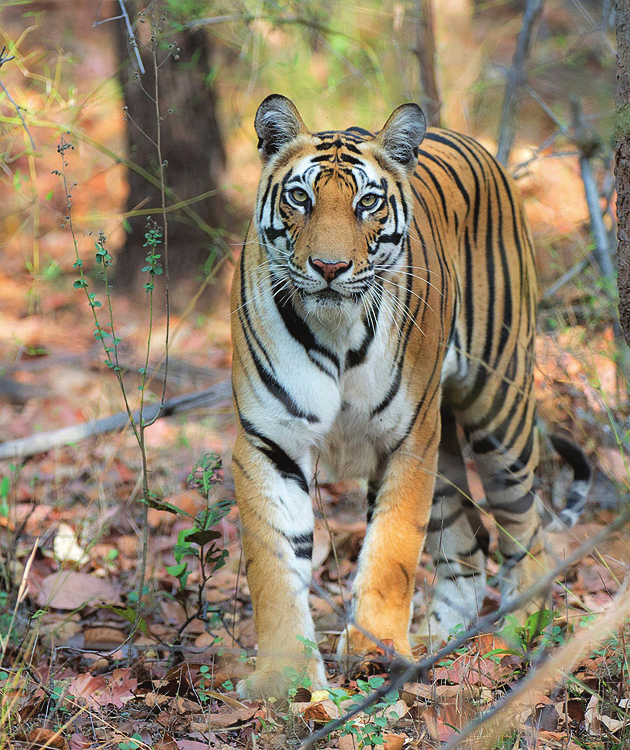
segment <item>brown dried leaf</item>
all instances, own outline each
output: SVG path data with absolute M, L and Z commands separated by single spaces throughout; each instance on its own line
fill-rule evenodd
M 109 647 L 119 645 L 125 640 L 126 636 L 124 632 L 115 628 L 103 626 L 101 627 L 87 628 L 83 631 L 84 637 L 84 648 L 93 648 L 97 649 L 105 645 Z
M 215 713 L 206 714 L 207 721 L 201 722 L 191 722 L 190 730 L 204 732 L 216 729 L 222 729 L 236 725 L 250 720 L 258 710 L 255 706 Z
M 135 698 L 134 692 L 137 686 L 137 680 L 131 676 L 131 670 L 127 668 L 114 670 L 113 675 L 108 679 L 102 676 L 93 676 L 88 673 L 79 675 L 72 680 L 68 688 L 69 694 L 77 698 L 84 698 L 92 709 L 110 704 L 120 708 L 126 703 Z
M 178 745 L 176 741 L 172 737 L 165 735 L 162 739 L 156 742 L 153 746 L 153 750 L 178 750 Z
M 38 728 L 29 732 L 28 739 L 33 749 L 46 747 L 61 750 L 68 750 L 68 744 L 64 737 L 60 735 L 60 733 L 48 729 Z
M 383 750 L 401 750 L 408 736 L 397 734 L 387 733 L 383 733 Z
M 301 715 L 305 721 L 313 721 L 317 723 L 326 723 L 331 720 L 339 718 L 340 714 L 338 708 L 330 698 L 315 702 L 296 702 L 290 704 L 290 713 L 294 715 Z
M 69 571 L 60 571 L 44 578 L 41 582 L 36 596 L 37 602 L 40 606 L 48 606 L 59 609 L 72 610 L 82 607 L 89 603 L 121 603 L 119 594 L 110 582 L 89 574 Z
M 150 692 L 145 695 L 144 699 L 147 706 L 151 708 L 162 705 L 170 700 L 169 696 L 153 692 Z

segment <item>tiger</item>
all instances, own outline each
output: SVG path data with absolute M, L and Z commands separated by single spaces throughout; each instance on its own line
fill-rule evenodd
M 500 590 L 504 598 L 526 590 L 545 570 L 544 545 L 534 483 L 539 454 L 533 374 L 537 292 L 533 245 L 521 199 L 511 178 L 486 149 L 470 137 L 445 129 L 428 129 L 421 107 L 411 102 L 398 107 L 376 135 L 361 128 L 310 133 L 292 101 L 274 93 L 261 103 L 254 118 L 262 169 L 254 211 L 235 272 L 231 296 L 233 356 L 232 383 L 237 429 L 232 466 L 241 523 L 244 560 L 258 642 L 255 671 L 237 685 L 241 697 L 285 696 L 296 669 L 315 691 L 328 683 L 309 608 L 314 513 L 308 487 L 318 461 L 325 463 L 333 477 L 367 479 L 367 527 L 354 578 L 348 623 L 339 640 L 337 654 L 350 668 L 374 650 L 374 643 L 390 644 L 398 657 L 411 658 L 410 627 L 417 566 L 424 547 L 433 556 L 436 583 L 420 633 L 444 641 L 455 626 L 476 621 L 486 587 L 486 531 L 468 487 L 462 445 L 469 446 L 498 530 L 502 570 Z M 561 520 L 571 521 L 584 502 L 589 475 L 580 450 L 574 480 Z

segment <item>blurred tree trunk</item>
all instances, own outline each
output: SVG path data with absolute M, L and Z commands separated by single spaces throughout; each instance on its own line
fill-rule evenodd
M 618 259 L 619 318 L 626 342 L 630 345 L 630 0 L 616 0 L 616 11 L 617 58 L 616 129 L 616 159 L 615 172 L 617 188 Z
M 216 114 L 216 97 L 210 80 L 213 52 L 211 38 L 202 30 L 185 30 L 173 35 L 178 46 L 177 59 L 171 54 L 158 69 L 161 123 L 161 141 L 166 183 L 178 197 L 167 200 L 167 204 L 189 199 L 220 188 L 225 159 L 223 141 Z M 150 39 L 151 29 L 148 17 L 134 28 L 138 41 L 137 49 L 143 62 L 146 73 L 138 72 L 137 53 L 130 43 L 128 30 L 122 21 L 116 22 L 116 42 L 119 58 L 119 75 L 128 112 L 126 133 L 129 159 L 153 175 L 159 177 L 155 142 L 157 138 L 157 115 L 152 95 L 155 89 L 155 74 Z M 181 307 L 199 285 L 196 279 L 212 251 L 213 239 L 208 229 L 225 226 L 225 201 L 220 191 L 190 206 L 203 220 L 197 222 L 186 209 L 169 212 L 169 274 L 175 307 Z M 117 258 L 116 288 L 129 291 L 140 288 L 139 271 L 144 265 L 146 215 L 129 218 L 127 239 Z M 161 195 L 159 189 L 138 173 L 128 170 L 129 193 L 126 211 L 151 209 L 152 218 L 160 224 Z M 136 2 L 127 0 L 126 7 L 132 22 L 136 15 Z M 158 50 L 158 64 L 168 55 L 167 49 Z
M 422 104 L 427 118 L 428 126 L 442 127 L 441 116 L 441 100 L 435 70 L 435 36 L 432 4 L 432 0 L 416 0 L 416 9 L 418 17 L 417 35 L 415 52 L 418 58 L 421 84 L 422 88 Z

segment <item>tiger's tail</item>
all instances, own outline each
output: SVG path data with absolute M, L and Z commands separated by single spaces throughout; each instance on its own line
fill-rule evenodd
M 547 527 L 547 531 L 556 532 L 568 529 L 574 526 L 585 506 L 590 488 L 593 474 L 591 465 L 586 455 L 579 446 L 567 439 L 557 434 L 549 433 L 548 437 L 554 449 L 572 470 L 573 478 L 566 500 L 565 508 L 553 515 L 552 520 Z

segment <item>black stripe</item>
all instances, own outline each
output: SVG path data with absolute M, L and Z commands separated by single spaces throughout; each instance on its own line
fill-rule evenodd
M 238 412 L 241 424 L 245 432 L 249 435 L 256 438 L 263 443 L 263 446 L 257 446 L 253 443 L 250 444 L 265 455 L 272 463 L 278 472 L 283 478 L 295 480 L 304 492 L 308 493 L 308 484 L 303 472 L 299 466 L 282 448 L 269 438 L 258 431 L 250 421 L 245 418 Z
M 282 282 L 275 280 L 272 284 L 273 295 L 275 304 L 287 331 L 295 341 L 302 345 L 306 352 L 315 351 L 329 360 L 336 371 L 337 377 L 340 375 L 340 361 L 336 354 L 332 352 L 318 343 L 308 325 L 298 314 L 291 301 L 281 304 L 278 294 L 275 293 L 280 286 Z M 310 357 L 311 361 L 321 370 L 327 374 L 331 373 L 316 360 Z
M 302 534 L 290 536 L 291 535 L 285 535 L 290 544 L 293 549 L 295 557 L 299 559 L 311 559 L 313 550 L 313 532 L 308 532 Z

